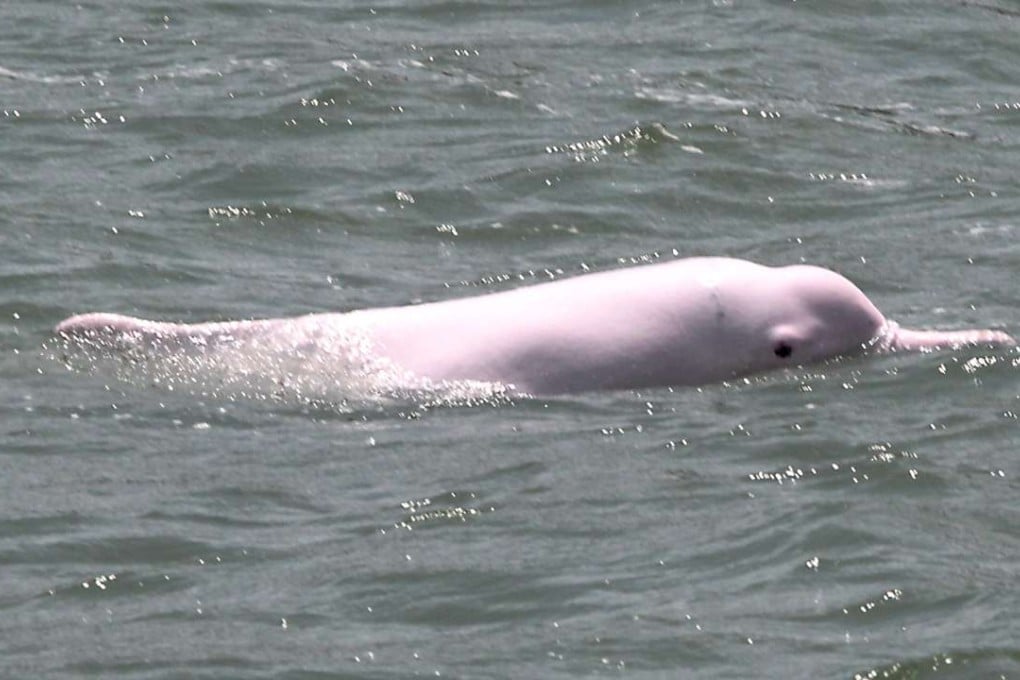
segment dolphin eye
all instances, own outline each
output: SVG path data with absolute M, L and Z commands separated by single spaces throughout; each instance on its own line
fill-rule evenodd
M 793 353 L 793 349 L 786 341 L 781 341 L 776 344 L 774 348 L 774 352 L 777 357 L 784 358 L 790 357 Z

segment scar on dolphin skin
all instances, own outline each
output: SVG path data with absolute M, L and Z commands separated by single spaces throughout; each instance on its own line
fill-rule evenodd
M 391 386 L 437 385 L 466 381 L 503 385 L 517 394 L 548 395 L 594 390 L 701 385 L 862 352 L 929 351 L 969 345 L 1015 346 L 1013 337 L 999 330 L 909 330 L 889 321 L 854 283 L 829 269 L 807 265 L 769 267 L 737 258 L 691 258 L 593 273 L 495 293 L 424 304 L 261 320 L 190 324 L 165 323 L 112 314 L 86 314 L 69 318 L 55 328 L 62 338 L 105 338 L 127 346 L 147 345 L 162 353 L 216 351 L 226 344 L 235 350 L 236 370 L 246 371 L 244 347 L 270 348 L 289 361 L 325 367 L 335 361 L 350 360 L 331 339 L 356 337 L 359 375 L 367 381 L 384 374 Z

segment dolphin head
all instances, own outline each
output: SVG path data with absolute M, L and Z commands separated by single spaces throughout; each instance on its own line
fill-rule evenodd
M 776 365 L 795 365 L 811 363 L 839 356 L 858 354 L 863 350 L 886 351 L 931 351 L 974 345 L 1008 347 L 1016 345 L 1016 340 L 1002 331 L 974 329 L 951 331 L 905 329 L 887 319 L 859 288 L 843 276 L 830 270 L 808 265 L 795 265 L 779 269 L 784 298 L 789 302 L 780 308 L 767 335 Z
M 795 265 L 773 270 L 778 279 L 780 304 L 776 304 L 769 314 L 769 324 L 764 334 L 766 346 L 758 350 L 767 356 L 770 367 L 793 366 L 813 363 L 838 356 L 855 354 L 875 344 L 885 334 L 888 323 L 882 314 L 860 289 L 843 276 L 827 269 L 806 265 Z

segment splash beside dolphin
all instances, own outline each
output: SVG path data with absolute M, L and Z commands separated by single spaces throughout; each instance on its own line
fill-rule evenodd
M 362 378 L 385 374 L 389 382 L 441 384 L 463 380 L 502 384 L 519 393 L 542 395 L 594 390 L 696 385 L 724 381 L 783 367 L 803 365 L 864 351 L 931 350 L 969 345 L 1015 346 L 1010 335 L 996 330 L 928 331 L 902 329 L 888 320 L 854 284 L 835 272 L 806 264 L 774 268 L 730 258 L 693 258 L 597 273 L 495 293 L 425 304 L 279 319 L 191 324 L 164 323 L 111 314 L 88 314 L 71 317 L 58 325 L 55 332 L 68 340 L 90 338 L 129 348 L 143 346 L 165 353 L 213 352 L 220 348 L 267 348 L 298 361 L 348 361 Z

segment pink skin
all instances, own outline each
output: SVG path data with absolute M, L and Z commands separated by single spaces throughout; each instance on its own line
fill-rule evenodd
M 984 345 L 1000 347 L 1016 346 L 1016 342 L 1012 337 L 1001 331 L 977 329 L 954 331 L 936 331 L 903 329 L 890 322 L 890 336 L 882 348 L 892 351 L 931 351 L 977 345 Z
M 248 341 L 308 352 L 338 334 L 365 340 L 371 353 L 406 373 L 433 382 L 468 380 L 504 383 L 526 394 L 555 394 L 597 389 L 620 389 L 719 382 L 787 366 L 803 365 L 872 348 L 879 351 L 932 350 L 978 344 L 1015 346 L 1015 340 L 999 330 L 912 331 L 888 322 L 868 298 L 847 279 L 826 269 L 803 265 L 774 268 L 729 258 L 695 258 L 603 272 L 491 294 L 412 306 L 368 309 L 342 314 L 321 314 L 285 319 L 181 325 L 108 314 L 88 314 L 70 318 L 55 328 L 60 336 L 149 339 L 172 351 L 174 347 L 210 347 L 225 342 Z

